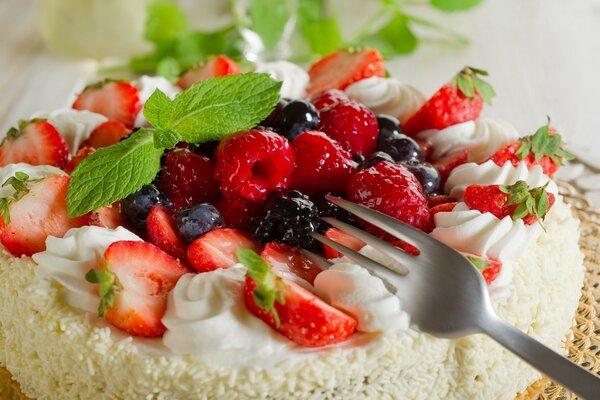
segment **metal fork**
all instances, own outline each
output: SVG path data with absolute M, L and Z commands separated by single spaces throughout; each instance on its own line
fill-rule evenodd
M 484 333 L 540 371 L 582 397 L 590 400 L 600 398 L 600 377 L 589 372 L 503 321 L 494 313 L 483 277 L 468 260 L 455 250 L 407 224 L 379 212 L 343 199 L 327 196 L 329 201 L 394 236 L 417 247 L 422 252 L 417 256 L 413 256 L 353 226 L 332 218 L 322 218 L 329 224 L 361 240 L 405 266 L 407 270 L 392 266 L 385 266 L 337 242 L 315 233 L 314 238 L 338 251 L 384 280 L 386 286 L 395 288 L 396 294 L 405 300 L 403 306 L 410 316 L 412 324 L 423 332 L 442 338 L 452 338 L 479 333 Z M 327 268 L 327 261 L 313 254 L 307 254 L 318 264 Z

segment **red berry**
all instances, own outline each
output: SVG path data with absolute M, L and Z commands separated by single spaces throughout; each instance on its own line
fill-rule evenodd
M 358 251 L 363 248 L 367 244 L 362 241 L 358 239 L 353 236 L 349 235 L 338 229 L 334 228 L 330 228 L 325 232 L 324 236 L 334 241 L 352 249 Z M 327 259 L 331 259 L 343 257 L 341 253 L 327 245 L 323 244 L 324 253 Z
M 347 194 L 348 199 L 387 214 L 424 231 L 428 227 L 429 215 L 429 209 L 419 181 L 405 166 L 383 161 L 374 166 L 359 172 L 353 176 L 348 185 Z M 371 226 L 366 226 L 369 231 L 379 232 L 379 230 Z
M 293 151 L 286 138 L 268 130 L 250 130 L 236 134 L 225 139 L 221 142 L 216 152 L 216 163 L 215 176 L 220 182 L 223 195 L 228 198 L 240 197 L 255 202 L 262 202 L 272 192 L 286 189 L 290 184 L 292 171 L 295 167 L 295 159 Z
M 305 93 L 309 96 L 327 89 L 344 89 L 352 83 L 369 77 L 376 76 L 381 77 L 385 76 L 385 69 L 382 56 L 377 50 L 339 50 L 322 58 L 313 64 L 308 71 L 310 78 L 310 82 Z
M 458 200 L 455 198 L 451 196 L 438 194 L 434 194 L 427 197 L 427 199 L 428 205 L 430 209 L 434 208 L 436 206 L 447 203 L 457 202 Z
M 240 73 L 240 68 L 234 61 L 223 55 L 216 55 L 218 56 L 211 57 L 203 64 L 193 68 L 184 73 L 177 82 L 177 85 L 183 89 L 187 89 L 194 84 L 200 81 L 212 78 Z
M 491 283 L 497 278 L 500 273 L 502 268 L 502 264 L 500 261 L 492 259 L 487 259 L 483 257 L 467 253 L 462 253 L 482 274 L 486 283 L 489 285 Z
M 129 83 L 105 80 L 86 87 L 73 104 L 73 108 L 79 110 L 89 110 L 103 115 L 110 119 L 119 121 L 129 128 L 134 125 L 135 119 L 142 106 L 140 102 L 138 89 Z
M 69 155 L 67 144 L 55 127 L 43 119 L 32 119 L 34 120 L 20 122 L 18 129 L 16 128 L 11 128 L 0 145 L 0 167 L 13 163 L 17 163 L 21 162 L 33 165 L 51 165 L 59 168 L 63 168 L 67 162 Z
M 159 185 L 162 191 L 171 202 L 173 210 L 175 211 L 201 203 L 212 202 L 219 196 L 219 184 L 214 178 L 214 162 L 207 157 L 193 152 L 187 149 L 182 148 L 169 151 L 166 157 L 159 180 Z
M 86 141 L 82 143 L 82 147 L 87 146 L 99 149 L 97 148 L 107 147 L 117 143 L 122 139 L 126 137 L 131 133 L 131 129 L 127 128 L 122 122 L 115 120 L 108 120 L 97 127 L 91 132 L 90 136 Z
M 179 236 L 173 220 L 167 208 L 160 206 L 153 206 L 148 216 L 146 223 L 147 237 L 148 241 L 178 260 L 185 260 L 187 247 L 183 241 Z
M 199 272 L 206 272 L 221 268 L 226 269 L 238 263 L 236 252 L 238 248 L 247 248 L 255 251 L 259 250 L 258 244 L 243 233 L 235 229 L 227 228 L 219 228 L 211 231 L 203 235 L 194 241 L 189 247 L 187 251 L 187 257 L 189 262 L 194 269 Z
M 351 176 L 356 172 L 357 165 L 351 158 L 349 153 L 343 149 L 332 139 L 322 132 L 313 131 L 301 133 L 291 144 L 296 158 L 296 167 L 292 176 L 291 188 L 296 189 L 308 195 L 312 195 L 326 191 L 337 193 L 343 193 Z
M 310 99 L 313 104 L 317 110 L 320 110 L 338 103 L 350 100 L 346 93 L 343 91 L 335 89 L 330 89 L 321 92 L 315 95 Z
M 116 229 L 117 227 L 125 225 L 125 221 L 121 213 L 120 208 L 120 204 L 121 203 L 117 202 L 112 204 L 93 211 L 89 215 L 89 225 L 104 227 L 110 229 Z
M 302 253 L 298 248 L 274 242 L 266 245 L 262 251 L 261 256 L 280 277 L 290 278 L 290 275 L 301 278 L 312 285 L 316 276 L 323 270 L 305 256 Z
M 67 163 L 64 168 L 64 171 L 70 174 L 74 171 L 77 166 L 81 163 L 81 161 L 91 154 L 97 150 L 93 147 L 89 147 L 81 147 L 78 151 Z
M 440 182 L 439 187 L 442 188 L 444 184 L 450 175 L 451 172 L 457 167 L 464 164 L 468 161 L 468 153 L 467 149 L 462 149 L 451 153 L 445 156 L 433 163 L 433 166 L 437 169 L 440 174 Z
M 379 130 L 375 115 L 367 108 L 360 104 L 350 100 L 340 101 L 320 109 L 320 123 L 318 129 L 324 132 L 338 142 L 340 146 L 348 151 L 353 155 L 367 155 L 373 153 L 376 149 Z
M 450 203 L 445 203 L 439 204 L 435 206 L 430 209 L 430 215 L 433 220 L 434 215 L 440 212 L 451 212 L 455 208 L 458 203 L 456 202 L 448 202 Z
M 230 199 L 222 197 L 215 204 L 225 222 L 226 226 L 242 230 L 250 230 L 255 219 L 263 210 L 263 205 L 239 198 L 232 198 Z

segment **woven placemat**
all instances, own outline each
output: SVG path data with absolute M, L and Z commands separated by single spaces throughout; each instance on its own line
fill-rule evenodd
M 568 350 L 570 359 L 595 373 L 600 375 L 600 232 L 600 212 L 593 209 L 590 202 L 571 185 L 560 183 L 560 190 L 566 201 L 572 205 L 575 213 L 581 221 L 581 231 L 580 246 L 585 256 L 586 278 L 573 326 L 565 341 L 565 345 Z M 522 393 L 517 396 L 515 400 L 575 400 L 579 398 L 547 378 L 542 378 L 531 385 Z M 21 393 L 18 383 L 12 380 L 9 372 L 0 367 L 0 400 L 30 400 Z

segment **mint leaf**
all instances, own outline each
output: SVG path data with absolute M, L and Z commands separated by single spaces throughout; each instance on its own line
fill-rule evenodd
M 171 99 L 159 89 L 156 89 L 144 105 L 143 113 L 147 121 L 156 128 L 168 130 L 169 128 L 169 123 L 173 110 L 173 103 Z
M 482 0 L 430 0 L 431 4 L 435 7 L 442 11 L 449 12 L 462 11 L 467 10 L 476 6 L 482 2 Z
M 165 131 L 159 131 L 155 132 L 154 137 L 154 147 L 158 149 L 169 149 L 173 147 L 178 143 L 182 141 L 182 137 L 176 132 L 171 130 L 167 130 Z
M 160 168 L 160 159 L 163 153 L 163 149 L 156 149 L 153 144 L 153 130 L 140 129 L 125 140 L 111 146 L 99 149 L 83 160 L 72 173 L 67 195 L 67 201 L 68 213 L 70 217 L 76 217 L 119 200 L 138 190 L 144 185 L 152 182 Z
M 172 130 L 180 134 L 185 142 L 196 143 L 221 139 L 234 132 L 251 128 L 266 117 L 273 109 L 279 99 L 279 91 L 282 83 L 271 79 L 268 74 L 249 73 L 233 75 L 201 81 L 178 95 L 172 102 L 171 109 L 165 114 L 156 113 L 166 101 L 161 95 L 151 96 L 145 105 L 151 109 L 151 118 L 156 119 L 161 130 Z M 153 104 L 157 100 L 161 104 Z
M 298 23 L 304 39 L 308 45 L 310 51 L 319 55 L 324 55 L 334 51 L 343 44 L 343 40 L 338 20 L 328 7 L 329 3 L 327 0 L 300 0 L 298 11 Z
M 413 52 L 416 48 L 418 44 L 418 40 L 408 24 L 409 20 L 407 16 L 400 12 L 395 12 L 392 19 L 377 31 L 366 36 L 357 43 L 362 46 L 377 48 L 385 58 L 391 58 L 396 56 Z
M 250 27 L 261 39 L 265 48 L 270 49 L 275 48 L 280 41 L 284 32 L 287 22 L 290 17 L 291 6 L 289 2 L 285 1 L 261 0 L 253 0 L 248 2 L 248 14 L 251 23 Z
M 186 15 L 177 5 L 167 1 L 160 1 L 152 3 L 147 6 L 147 16 L 145 33 L 144 38 L 155 43 L 159 43 L 175 39 L 188 30 L 188 25 Z
M 176 59 L 171 57 L 167 57 L 158 62 L 156 68 L 156 74 L 162 76 L 172 82 L 175 82 L 181 74 L 181 68 L 180 64 Z

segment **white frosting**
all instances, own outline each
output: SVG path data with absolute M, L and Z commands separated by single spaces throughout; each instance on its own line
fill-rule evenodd
M 32 255 L 33 260 L 38 264 L 36 271 L 39 278 L 52 280 L 59 284 L 62 297 L 66 303 L 76 308 L 95 313 L 98 307 L 99 299 L 96 293 L 97 286 L 87 282 L 84 275 L 91 269 L 98 267 L 106 249 L 114 242 L 122 240 L 129 240 L 142 241 L 138 236 L 122 227 L 113 230 L 95 226 L 85 226 L 78 228 L 72 228 L 61 238 L 50 236 L 46 239 L 46 250 Z
M 481 118 L 475 121 L 469 121 L 453 125 L 441 130 L 434 129 L 421 132 L 418 136 L 429 140 L 432 144 L 434 150 L 432 156 L 434 160 L 458 150 L 466 148 L 468 152 L 469 161 L 478 163 L 495 153 L 499 149 L 517 140 L 519 136 L 516 128 L 509 123 L 501 119 Z
M 14 194 L 15 190 L 11 185 L 1 187 L 6 181 L 8 179 L 13 176 L 18 172 L 23 172 L 27 174 L 30 179 L 42 179 L 50 176 L 59 175 L 66 175 L 65 172 L 58 168 L 46 165 L 35 166 L 25 163 L 14 163 L 1 168 L 0 169 L 0 198 L 5 198 Z
M 412 86 L 402 83 L 394 78 L 371 77 L 356 82 L 347 87 L 345 90 L 349 97 L 371 109 L 375 114 L 387 114 L 395 117 L 399 119 L 401 123 L 405 122 L 425 103 L 426 99 L 424 95 L 417 89 Z
M 327 270 L 318 274 L 314 282 L 315 290 L 320 297 L 331 305 L 344 311 L 355 318 L 358 322 L 357 330 L 363 332 L 388 332 L 406 330 L 409 326 L 409 316 L 401 310 L 401 303 L 399 298 L 388 291 L 380 278 L 372 275 L 364 268 L 355 264 L 343 262 L 335 264 Z
M 297 65 L 287 61 L 275 61 L 277 62 L 263 63 L 258 63 L 256 66 L 255 72 L 268 73 L 274 80 L 282 81 L 282 85 L 280 93 L 282 97 L 293 99 L 298 99 L 304 97 L 306 87 L 309 82 L 309 75 L 305 70 Z
M 520 180 L 526 181 L 531 189 L 545 185 L 548 181 L 547 191 L 556 195 L 558 192 L 558 188 L 554 182 L 545 174 L 540 166 L 536 165 L 529 169 L 524 161 L 520 162 L 515 168 L 510 162 L 506 162 L 503 166 L 499 166 L 490 160 L 482 164 L 472 163 L 466 163 L 454 169 L 451 173 L 445 185 L 445 192 L 450 195 L 462 201 L 464 191 L 466 187 L 475 184 L 484 186 L 496 184 L 501 185 L 510 185 L 515 183 Z
M 139 98 L 140 104 L 144 105 L 157 88 L 159 89 L 171 99 L 174 99 L 177 94 L 181 92 L 181 89 L 162 76 L 150 76 L 144 75 L 132 84 L 137 87 L 139 91 Z M 134 123 L 134 127 L 141 127 L 148 126 L 148 123 L 145 118 L 143 112 L 143 107 L 138 114 Z
M 82 142 L 88 139 L 92 131 L 109 119 L 103 115 L 86 110 L 64 109 L 60 109 L 50 112 L 39 112 L 33 115 L 32 118 L 42 118 L 47 119 L 49 123 L 53 125 L 65 140 L 68 146 L 70 152 L 73 156 L 77 152 Z

